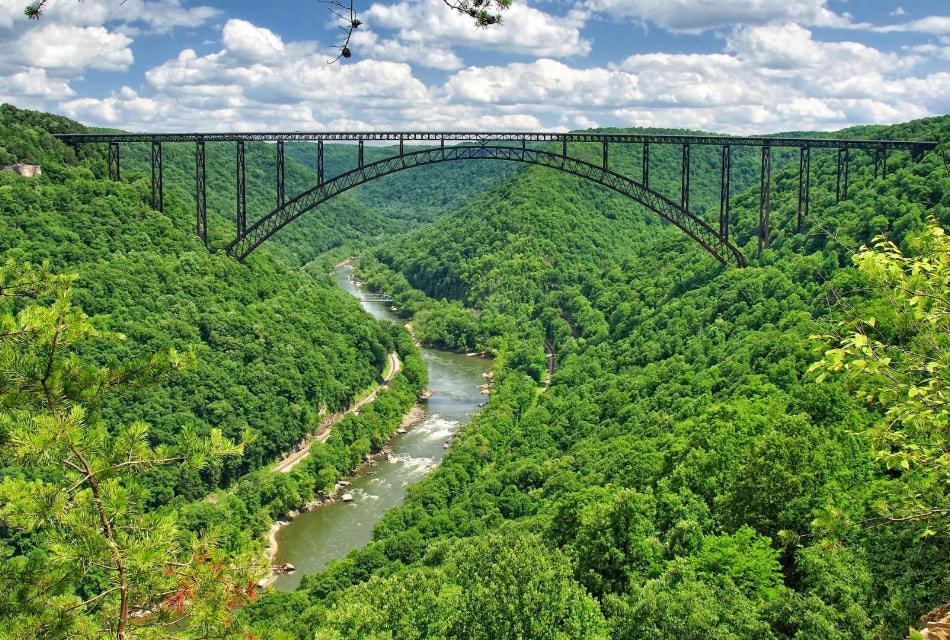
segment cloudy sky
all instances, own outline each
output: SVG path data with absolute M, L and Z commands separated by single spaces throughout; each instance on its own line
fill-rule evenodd
M 352 40 L 353 59 L 328 65 L 340 36 L 325 5 L 313 0 L 125 0 L 51 0 L 41 21 L 28 21 L 22 14 L 28 0 L 0 0 L 0 102 L 63 113 L 89 124 L 153 131 L 161 130 L 518 129 L 566 130 L 599 126 L 665 126 L 738 133 L 838 128 L 857 123 L 888 123 L 950 112 L 950 0 L 514 0 L 501 26 L 476 30 L 469 19 L 449 11 L 440 0 L 357 0 L 363 25 Z

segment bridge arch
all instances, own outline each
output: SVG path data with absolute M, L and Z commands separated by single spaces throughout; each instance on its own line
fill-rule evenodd
M 684 232 L 723 264 L 732 263 L 743 267 L 745 263 L 744 255 L 730 241 L 702 220 L 675 202 L 641 183 L 607 169 L 570 156 L 524 147 L 487 144 L 441 147 L 405 153 L 364 165 L 325 181 L 291 199 L 253 223 L 226 248 L 227 252 L 242 261 L 258 247 L 289 223 L 330 199 L 348 190 L 384 176 L 415 167 L 464 160 L 503 160 L 544 166 L 586 179 L 629 198 L 657 214 Z

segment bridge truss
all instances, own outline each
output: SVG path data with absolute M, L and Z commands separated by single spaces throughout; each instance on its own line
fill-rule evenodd
M 789 137 L 750 137 L 650 134 L 499 132 L 340 132 L 318 133 L 271 133 L 62 134 L 57 137 L 69 144 L 108 144 L 109 178 L 120 181 L 120 144 L 151 143 L 152 208 L 164 210 L 162 144 L 167 143 L 195 144 L 196 232 L 207 246 L 206 143 L 232 143 L 235 148 L 235 183 L 236 187 L 235 236 L 226 250 L 241 261 L 287 224 L 333 197 L 361 184 L 405 169 L 448 161 L 493 159 L 540 165 L 585 178 L 634 200 L 681 229 L 724 264 L 745 265 L 744 255 L 730 240 L 730 196 L 732 149 L 747 147 L 760 149 L 759 217 L 757 231 L 757 252 L 769 247 L 772 173 L 772 149 L 799 149 L 797 229 L 801 230 L 810 208 L 811 158 L 812 149 L 836 150 L 836 202 L 848 197 L 851 151 L 873 153 L 874 175 L 887 175 L 888 153 L 908 150 L 916 163 L 926 151 L 936 148 L 936 142 L 911 140 L 861 140 Z M 721 155 L 720 200 L 718 229 L 690 212 L 690 149 L 696 146 L 718 146 Z M 245 142 L 275 142 L 276 166 L 276 207 L 249 225 L 247 222 Z M 285 142 L 310 142 L 316 145 L 316 185 L 293 198 L 286 199 L 284 171 Z M 680 199 L 678 203 L 650 188 L 650 149 L 658 145 L 676 146 L 681 154 Z M 324 171 L 324 143 L 356 143 L 357 167 L 328 179 Z M 610 145 L 641 145 L 643 170 L 638 180 L 610 170 Z M 364 160 L 365 142 L 398 142 L 398 154 L 368 164 Z M 594 164 L 569 153 L 571 143 L 598 143 L 602 149 L 601 163 Z M 405 150 L 406 142 L 427 145 L 422 149 Z

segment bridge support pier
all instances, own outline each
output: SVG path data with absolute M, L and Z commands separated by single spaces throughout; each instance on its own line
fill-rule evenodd
M 882 177 L 887 177 L 887 151 L 883 149 L 875 149 L 874 164 L 874 178 L 877 179 L 880 171 Z
M 276 144 L 276 151 L 277 177 L 276 192 L 277 208 L 282 207 L 285 201 L 285 163 L 284 140 L 278 140 Z
M 196 168 L 195 180 L 196 188 L 196 233 L 202 240 L 206 247 L 208 246 L 207 233 L 207 195 L 205 142 L 200 140 L 196 142 L 195 154 Z
M 151 205 L 154 210 L 164 212 L 163 191 L 163 162 L 162 143 L 153 141 L 151 145 Z
M 721 177 L 720 212 L 719 231 L 720 235 L 724 240 L 728 241 L 729 229 L 730 186 L 731 162 L 731 149 L 729 145 L 722 146 L 721 167 Z
M 317 144 L 317 182 L 318 186 L 323 184 L 324 180 L 324 144 L 321 139 Z
M 606 172 L 608 170 L 609 163 L 609 157 L 608 144 L 605 140 L 602 144 L 602 160 L 603 168 Z
M 110 180 L 114 181 L 118 181 L 121 179 L 120 172 L 120 157 L 119 144 L 115 142 L 109 142 L 108 157 L 108 167 Z
M 361 138 L 358 142 L 358 168 L 363 170 L 364 166 L 364 142 Z
M 649 143 L 643 143 L 642 148 L 642 183 L 644 187 L 649 187 L 649 166 L 650 162 L 649 157 Z
M 836 203 L 848 198 L 849 180 L 849 148 L 838 148 L 836 171 Z
M 687 144 L 682 144 L 682 151 L 681 184 L 681 208 L 685 210 L 689 210 L 690 153 L 690 146 Z
M 763 146 L 761 150 L 760 193 L 759 224 L 758 244 L 757 255 L 761 256 L 763 250 L 769 247 L 770 234 L 769 223 L 771 204 L 771 148 L 767 146 Z
M 800 150 L 799 188 L 798 197 L 797 220 L 796 231 L 800 232 L 803 229 L 804 219 L 808 215 L 810 200 L 810 149 L 803 146 Z
M 246 174 L 245 151 L 244 142 L 240 139 L 236 144 L 236 219 L 237 237 L 243 236 L 247 228 L 246 209 Z

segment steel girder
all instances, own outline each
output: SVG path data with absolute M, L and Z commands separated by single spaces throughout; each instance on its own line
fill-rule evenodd
M 56 134 L 57 138 L 69 144 L 152 142 L 221 142 L 252 141 L 275 142 L 279 141 L 372 142 L 469 142 L 485 145 L 501 142 L 581 142 L 604 143 L 719 145 L 799 148 L 803 147 L 836 149 L 843 148 L 871 150 L 881 149 L 910 151 L 916 160 L 924 152 L 934 149 L 938 143 L 933 141 L 846 139 L 787 137 L 755 137 L 703 135 L 634 134 L 520 132 L 269 132 L 247 133 L 198 133 Z
M 196 233 L 202 240 L 206 247 L 208 246 L 207 234 L 207 188 L 206 165 L 206 152 L 204 142 L 197 142 L 195 150 L 196 171 L 195 175 L 196 193 L 195 191 L 196 211 Z
M 236 219 L 237 235 L 240 236 L 245 232 L 247 227 L 246 206 L 246 164 L 245 145 L 243 141 L 237 141 L 236 146 Z
M 109 142 L 108 149 L 108 167 L 110 180 L 114 181 L 118 181 L 121 179 L 120 160 L 120 148 L 118 142 Z
M 810 149 L 803 146 L 800 150 L 800 160 L 798 194 L 797 223 L 796 230 L 800 232 L 803 228 L 804 220 L 809 214 L 810 198 L 810 178 L 811 174 L 810 165 Z
M 449 161 L 487 159 L 523 162 L 551 168 L 590 180 L 636 201 L 684 231 L 724 265 L 731 261 L 741 267 L 746 263 L 741 252 L 706 223 L 668 198 L 629 178 L 581 160 L 545 151 L 521 147 L 481 145 L 441 147 L 403 154 L 362 166 L 328 180 L 300 194 L 261 218 L 241 233 L 226 247 L 229 253 L 242 260 L 265 241 L 290 222 L 324 202 L 352 188 L 383 176 L 414 167 Z
M 163 173 L 163 163 L 162 142 L 152 142 L 151 147 L 151 207 L 160 212 L 164 212 Z
M 731 187 L 730 188 L 731 174 L 731 149 L 729 145 L 724 145 L 721 150 L 721 174 L 720 197 L 720 235 L 724 240 L 728 240 L 729 232 L 729 218 Z
M 771 148 L 762 146 L 761 153 L 760 182 L 759 226 L 757 253 L 760 257 L 763 250 L 769 248 L 770 240 L 771 187 L 772 177 Z

